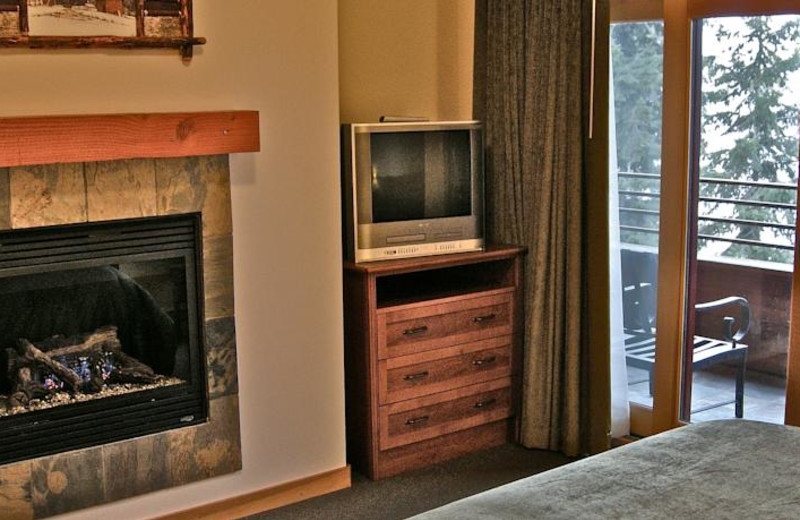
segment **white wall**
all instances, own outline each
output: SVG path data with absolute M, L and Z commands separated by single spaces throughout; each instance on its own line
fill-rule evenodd
M 381 115 L 406 115 L 425 116 L 433 120 L 464 120 L 472 118 L 472 87 L 474 35 L 474 0 L 339 0 L 339 29 L 340 111 L 342 122 L 376 122 Z
M 189 66 L 183 65 L 176 51 L 60 51 L 0 50 L 4 95 L 0 97 L 0 116 L 253 109 L 261 112 L 262 151 L 258 154 L 232 156 L 235 280 L 244 470 L 236 474 L 60 517 L 71 520 L 87 518 L 139 519 L 172 512 L 345 466 L 339 209 L 337 3 L 330 0 L 194 0 L 196 35 L 209 38 Z

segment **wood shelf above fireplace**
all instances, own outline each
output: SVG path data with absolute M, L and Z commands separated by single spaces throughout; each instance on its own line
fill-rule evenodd
M 122 159 L 179 157 L 254 152 L 260 151 L 258 111 L 226 111 L 217 112 L 146 114 L 123 114 L 0 118 L 0 167 L 10 167 L 61 163 L 105 161 Z

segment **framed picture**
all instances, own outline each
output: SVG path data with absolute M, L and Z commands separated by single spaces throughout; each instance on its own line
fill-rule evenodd
M 191 0 L 0 0 L 0 46 L 26 46 L 34 48 L 77 48 L 90 47 L 155 48 L 172 47 L 180 49 L 184 58 L 191 59 L 193 46 L 206 43 L 204 38 L 195 38 L 193 34 L 192 11 Z
M 133 37 L 137 36 L 136 23 L 136 0 L 95 0 L 91 1 L 75 0 L 27 0 L 28 29 L 31 36 L 110 36 Z

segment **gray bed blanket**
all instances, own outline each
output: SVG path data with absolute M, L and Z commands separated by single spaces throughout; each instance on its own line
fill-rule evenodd
M 667 432 L 470 497 L 414 517 L 414 520 L 499 519 L 756 519 L 800 519 L 800 428 L 738 420 L 694 424 Z

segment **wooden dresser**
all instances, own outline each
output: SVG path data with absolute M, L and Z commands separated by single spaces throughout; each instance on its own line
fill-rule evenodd
M 482 252 L 344 265 L 345 355 L 348 459 L 355 469 L 375 480 L 516 439 L 522 348 L 520 300 L 522 290 L 521 265 L 524 249 L 500 245 Z

